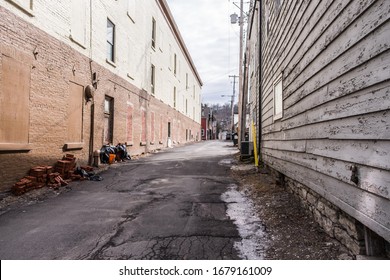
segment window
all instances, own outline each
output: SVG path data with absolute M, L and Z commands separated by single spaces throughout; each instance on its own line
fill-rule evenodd
M 75 144 L 76 143 L 82 143 L 83 139 L 82 135 L 83 127 L 83 121 L 82 123 L 83 115 L 83 105 L 84 87 L 74 83 L 70 81 L 70 87 L 68 104 L 67 133 L 67 137 L 66 141 L 69 147 L 71 143 Z M 76 148 L 83 148 L 81 146 Z
M 274 84 L 274 120 L 281 119 L 283 115 L 283 94 L 282 79 L 282 75 L 280 75 Z
M 112 62 L 115 62 L 115 26 L 108 18 L 107 20 L 107 59 Z
M 151 93 L 154 94 L 155 92 L 155 66 L 153 65 L 151 65 Z
M 156 45 L 156 22 L 154 18 L 152 18 L 152 48 L 155 49 Z
M 188 84 L 189 78 L 188 73 L 186 73 L 186 90 L 190 89 L 189 88 Z
M 146 111 L 144 110 L 143 109 L 141 114 L 142 119 L 142 123 L 141 140 L 141 145 L 144 146 L 146 145 L 147 137 L 147 126 L 146 122 L 147 118 Z
M 8 56 L 4 55 L 0 57 L 2 62 L 0 65 L 1 86 L 3 90 L 0 90 L 0 150 L 23 150 L 28 149 L 29 137 L 30 113 L 30 80 L 31 76 L 30 69 L 30 65 L 21 62 Z
M 174 75 L 178 74 L 177 73 L 177 56 L 175 52 L 174 57 L 173 65 Z
M 150 122 L 151 120 L 150 136 L 150 140 L 151 144 L 154 144 L 155 140 L 155 113 L 153 112 L 151 112 L 151 118 Z
M 127 141 L 131 143 L 133 142 L 133 106 L 130 104 L 128 104 L 127 107 Z
M 176 87 L 174 87 L 173 95 L 174 103 L 174 108 L 176 108 Z
M 106 144 L 108 143 L 113 144 L 113 111 L 114 99 L 108 96 L 105 97 L 104 106 L 104 143 Z

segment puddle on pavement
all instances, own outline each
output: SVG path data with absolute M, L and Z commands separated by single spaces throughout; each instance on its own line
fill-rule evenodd
M 242 239 L 240 242 L 235 242 L 234 247 L 239 252 L 239 256 L 243 259 L 253 260 L 256 259 L 264 259 L 264 257 L 266 247 L 267 237 L 263 229 L 263 225 L 256 213 L 253 203 L 250 198 L 238 190 L 236 185 L 232 184 L 226 192 L 221 195 L 221 199 L 227 204 L 227 214 L 233 221 L 237 228 Z

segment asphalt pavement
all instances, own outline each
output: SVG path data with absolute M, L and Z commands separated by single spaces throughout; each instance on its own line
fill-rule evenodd
M 229 204 L 236 203 L 230 194 L 236 184 L 229 174 L 233 156 L 237 151 L 230 142 L 218 141 L 206 141 L 165 150 L 159 153 L 137 160 L 116 164 L 100 174 L 105 179 L 99 182 L 93 181 L 71 182 L 72 190 L 31 205 L 25 205 L 0 214 L 0 259 L 7 259 L 151 259 L 193 259 L 240 259 L 245 258 L 237 245 L 242 241 L 239 229 L 231 215 L 228 215 Z

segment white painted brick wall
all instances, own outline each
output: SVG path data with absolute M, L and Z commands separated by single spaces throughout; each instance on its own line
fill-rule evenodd
M 76 14 L 72 9 L 72 1 L 50 0 L 32 0 L 32 11 L 28 6 L 28 0 L 6 0 L 1 2 L 1 5 L 56 38 L 69 45 L 84 55 L 90 57 L 96 62 L 140 88 L 150 92 L 150 76 L 151 62 L 156 68 L 156 80 L 155 97 L 173 108 L 173 88 L 177 87 L 177 110 L 200 123 L 201 115 L 201 88 L 173 34 L 156 0 L 145 0 L 141 1 L 131 0 L 93 0 L 91 9 L 89 0 L 76 0 L 80 5 L 84 4 L 86 9 L 85 45 L 80 45 L 71 40 L 72 16 Z M 116 25 L 115 45 L 115 67 L 106 62 L 106 32 L 107 17 Z M 151 48 L 152 16 L 156 21 L 156 29 L 157 42 L 155 50 Z M 176 77 L 173 73 L 170 58 L 169 45 L 171 45 L 172 55 L 176 52 L 178 69 Z M 186 72 L 189 76 L 189 88 L 186 90 Z M 188 109 L 186 114 L 185 101 L 188 100 Z M 196 95 L 193 99 L 194 85 Z M 100 79 L 109 79 L 109 77 L 100 77 Z M 89 27 L 92 21 L 92 32 Z M 93 36 L 90 41 L 90 32 Z M 129 11 L 128 7 L 135 9 Z M 92 13 L 92 19 L 88 18 Z M 193 113 L 195 107 L 195 119 Z

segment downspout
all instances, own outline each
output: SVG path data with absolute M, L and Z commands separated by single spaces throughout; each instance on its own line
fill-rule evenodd
M 94 127 L 95 103 L 94 96 L 92 99 L 91 106 L 90 127 L 89 151 L 89 156 L 88 165 L 92 165 L 94 158 Z M 89 8 L 90 14 L 89 16 L 90 20 L 90 33 L 89 40 L 90 56 L 89 67 L 90 65 L 91 82 L 95 89 L 96 91 L 96 84 L 93 84 L 97 81 L 94 81 L 92 65 L 92 17 L 93 13 L 92 12 L 92 8 L 93 0 L 90 0 L 90 10 Z
M 258 62 L 259 62 L 259 76 L 258 80 L 259 84 L 259 92 L 258 96 L 259 100 L 258 103 L 259 117 L 257 122 L 258 124 L 258 146 L 257 144 L 258 150 L 259 162 L 262 162 L 262 145 L 261 147 L 262 141 L 262 1 L 258 0 L 259 4 L 259 11 L 258 9 L 259 19 L 258 41 L 259 55 L 258 53 L 259 58 Z

